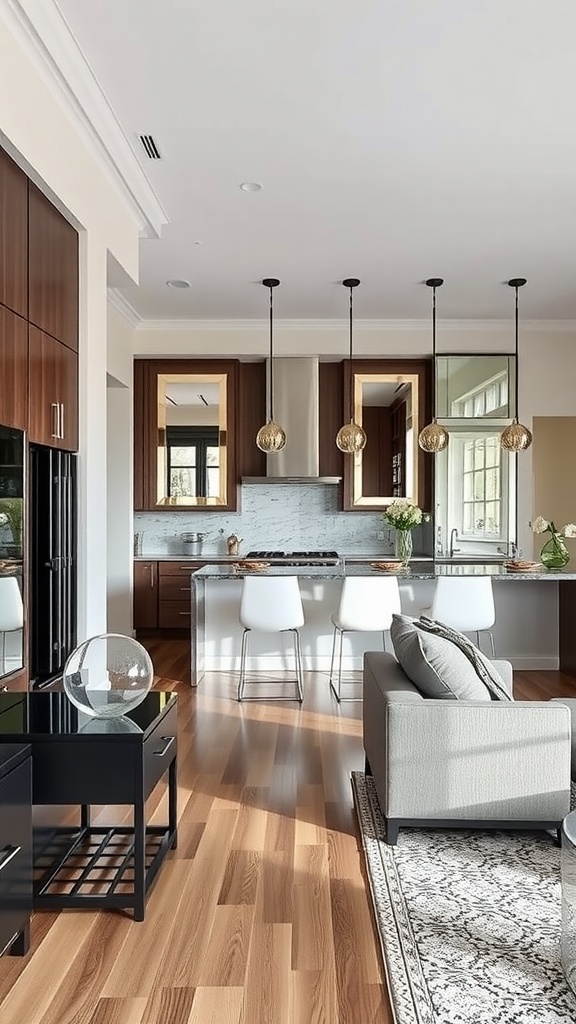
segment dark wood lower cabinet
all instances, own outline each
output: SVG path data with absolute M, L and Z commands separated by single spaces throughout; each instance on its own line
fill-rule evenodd
M 26 744 L 0 743 L 0 953 L 23 955 L 29 951 L 29 923 L 32 906 L 32 815 L 31 811 L 32 777 L 31 748 Z
M 158 602 L 157 561 L 135 561 L 134 566 L 133 614 L 133 625 L 135 630 L 143 630 L 156 629 L 158 625 Z
M 147 632 L 159 630 L 169 631 L 171 635 L 189 636 L 191 628 L 191 587 L 190 578 L 193 572 L 208 563 L 201 560 L 183 560 L 163 561 L 134 561 L 134 574 L 133 623 L 135 631 Z

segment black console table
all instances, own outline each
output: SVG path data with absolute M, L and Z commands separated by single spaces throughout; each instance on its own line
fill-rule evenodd
M 150 692 L 138 707 L 123 718 L 105 720 L 90 718 L 77 710 L 62 692 L 45 691 L 26 694 L 0 694 L 0 739 L 30 743 L 32 754 L 32 803 L 48 805 L 70 804 L 80 806 L 80 826 L 34 829 L 34 908 L 132 908 L 135 920 L 144 920 L 147 895 L 168 850 L 176 847 L 177 835 L 177 698 L 174 693 Z M 134 822 L 128 827 L 92 826 L 89 807 L 98 804 L 132 805 Z M 152 827 L 145 822 L 145 802 L 164 774 L 168 773 L 168 824 Z

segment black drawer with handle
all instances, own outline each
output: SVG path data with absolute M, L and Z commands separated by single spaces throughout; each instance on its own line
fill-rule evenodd
M 29 949 L 29 922 L 32 906 L 32 814 L 31 810 L 32 776 L 30 746 L 5 743 L 0 743 L 0 952 L 23 956 Z

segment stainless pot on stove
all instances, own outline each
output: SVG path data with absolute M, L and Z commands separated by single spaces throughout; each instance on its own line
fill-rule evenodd
M 203 540 L 210 536 L 210 532 L 188 532 L 181 535 L 185 553 L 191 555 L 201 555 Z

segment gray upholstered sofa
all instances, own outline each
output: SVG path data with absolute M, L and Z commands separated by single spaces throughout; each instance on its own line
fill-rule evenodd
M 570 775 L 571 741 L 570 709 L 560 702 L 507 702 L 424 698 L 409 679 L 392 653 L 367 652 L 364 657 L 363 690 L 363 722 L 367 772 L 372 774 L 387 827 L 387 843 L 395 844 L 400 826 L 456 827 L 557 828 L 570 809 Z M 511 694 L 513 669 L 508 662 L 494 662 Z

